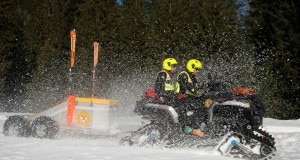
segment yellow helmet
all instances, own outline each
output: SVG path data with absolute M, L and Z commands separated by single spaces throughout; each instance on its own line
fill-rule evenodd
M 187 63 L 186 67 L 188 71 L 193 73 L 194 72 L 196 71 L 194 70 L 201 69 L 202 68 L 202 64 L 199 60 L 195 59 L 190 59 Z
M 165 60 L 164 58 L 163 65 L 163 69 L 169 71 L 172 69 L 172 65 L 174 65 L 178 64 L 176 59 L 174 58 L 166 58 Z

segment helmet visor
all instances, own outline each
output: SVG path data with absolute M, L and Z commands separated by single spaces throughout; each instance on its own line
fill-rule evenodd
M 202 69 L 200 68 L 195 68 L 195 71 L 200 71 Z
M 177 64 L 173 64 L 172 63 L 171 68 L 177 68 Z

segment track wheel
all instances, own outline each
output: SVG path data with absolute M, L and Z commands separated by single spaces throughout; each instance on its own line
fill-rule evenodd
M 255 154 L 253 154 L 252 156 L 251 154 L 250 160 L 259 160 L 260 159 L 259 155 Z
M 158 125 L 154 125 L 150 124 L 140 129 L 134 133 L 133 134 L 129 140 L 130 140 L 130 143 L 140 146 L 152 146 L 161 142 L 163 136 L 162 135 L 162 128 Z
M 274 152 L 272 148 L 266 145 L 262 145 L 260 149 L 260 153 L 264 156 L 267 156 L 273 152 Z
M 51 139 L 57 136 L 59 130 L 59 126 L 57 122 L 53 120 L 50 117 L 42 116 L 40 117 L 39 117 L 32 122 L 32 136 L 38 138 L 49 138 Z
M 133 146 L 134 144 L 131 140 L 131 136 L 127 136 L 127 137 L 121 139 L 120 144 L 120 145 L 127 146 Z
M 24 117 L 20 116 L 10 116 L 5 122 L 3 126 L 3 134 L 6 136 L 20 136 L 18 137 L 25 136 L 30 136 L 30 124 Z

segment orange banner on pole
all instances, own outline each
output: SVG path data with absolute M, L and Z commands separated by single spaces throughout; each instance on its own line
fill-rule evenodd
M 99 50 L 98 46 L 99 48 L 99 43 L 98 42 L 94 42 L 93 44 L 94 48 L 94 68 L 95 68 L 98 62 L 98 55 Z
M 70 63 L 71 67 L 74 67 L 75 60 L 75 56 L 76 42 L 76 34 L 75 29 L 70 32 L 71 44 L 71 56 Z

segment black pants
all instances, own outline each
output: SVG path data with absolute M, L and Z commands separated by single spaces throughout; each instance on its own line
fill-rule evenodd
M 198 128 L 202 122 L 207 123 L 208 117 L 208 111 L 205 109 L 204 104 L 204 102 L 198 97 L 188 96 L 184 98 L 179 100 L 180 99 L 176 99 L 176 108 L 178 112 L 179 116 L 179 122 L 181 123 L 182 127 L 188 126 L 194 128 Z M 194 113 L 191 115 L 187 115 L 189 111 Z
M 173 106 L 174 108 L 175 104 L 175 94 L 171 93 L 168 93 L 168 92 L 163 96 L 164 100 L 163 104 L 170 105 L 168 106 Z

